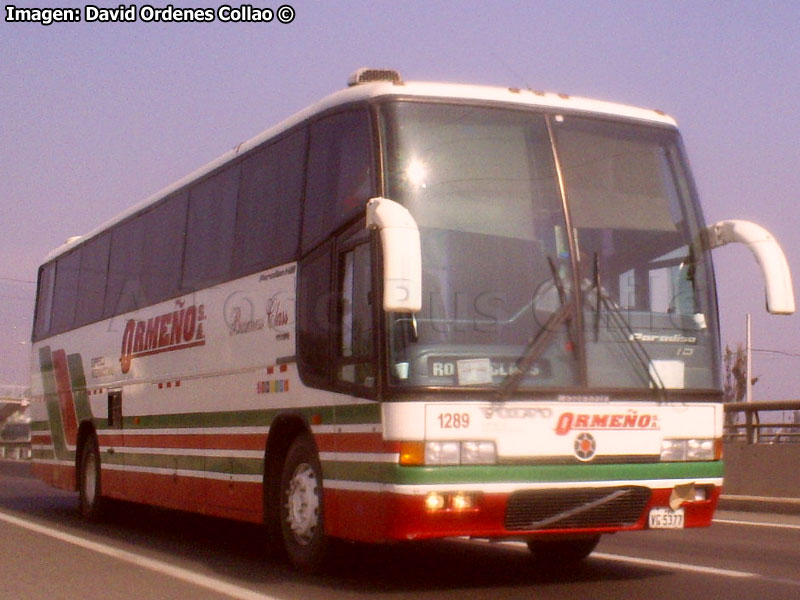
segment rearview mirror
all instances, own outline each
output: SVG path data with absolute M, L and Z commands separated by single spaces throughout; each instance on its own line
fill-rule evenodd
M 416 222 L 407 209 L 398 203 L 385 198 L 373 198 L 367 204 L 366 224 L 368 228 L 379 230 L 383 256 L 383 307 L 385 311 L 415 313 L 421 311 L 421 251 L 419 231 Z
M 755 256 L 764 276 L 767 310 L 772 314 L 794 314 L 795 304 L 791 274 L 783 251 L 776 239 L 764 228 L 752 222 L 740 220 L 722 220 L 708 227 L 705 232 L 708 246 L 711 249 L 735 242 L 745 244 Z

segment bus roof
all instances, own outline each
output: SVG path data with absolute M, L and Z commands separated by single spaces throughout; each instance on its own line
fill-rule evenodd
M 328 96 L 237 146 L 186 176 L 153 194 L 85 234 L 69 238 L 64 244 L 51 251 L 45 258 L 45 263 L 114 225 L 143 210 L 174 192 L 214 171 L 223 165 L 270 139 L 317 114 L 339 106 L 386 97 L 412 97 L 459 101 L 482 102 L 583 113 L 592 115 L 637 120 L 654 124 L 677 127 L 675 120 L 661 111 L 557 93 L 545 92 L 527 89 L 448 83 L 418 82 L 405 82 L 397 80 L 353 84 Z

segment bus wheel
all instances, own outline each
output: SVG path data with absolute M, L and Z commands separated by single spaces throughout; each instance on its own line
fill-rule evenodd
M 302 434 L 296 438 L 290 447 L 283 466 L 280 490 L 280 518 L 283 543 L 290 562 L 298 569 L 312 572 L 321 566 L 327 545 L 327 540 L 324 533 L 322 498 L 322 482 L 321 469 L 313 438 L 308 434 Z
M 81 450 L 78 477 L 78 484 L 81 514 L 87 519 L 96 520 L 100 516 L 102 504 L 100 466 L 100 455 L 96 437 L 92 435 L 84 441 Z
M 599 543 L 600 535 L 590 537 L 571 539 L 532 539 L 527 542 L 533 558 L 536 562 L 551 565 L 570 565 L 578 562 L 589 556 Z

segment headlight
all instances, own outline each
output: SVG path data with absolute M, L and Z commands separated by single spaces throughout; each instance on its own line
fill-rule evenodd
M 495 464 L 497 460 L 496 444 L 492 441 L 428 441 L 426 442 L 401 442 L 400 449 L 399 464 L 407 466 L 438 465 L 484 465 Z
M 494 442 L 490 441 L 482 441 L 468 442 L 466 441 L 461 443 L 461 464 L 495 464 L 497 459 L 496 446 Z
M 686 461 L 710 461 L 719 459 L 716 450 L 718 445 L 714 439 L 664 439 L 662 442 L 661 455 L 661 461 L 665 462 Z
M 427 442 L 425 446 L 425 465 L 458 465 L 460 462 L 460 442 L 446 441 L 448 442 Z

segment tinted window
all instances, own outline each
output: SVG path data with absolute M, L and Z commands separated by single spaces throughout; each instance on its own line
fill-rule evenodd
M 340 256 L 340 294 L 338 304 L 340 308 L 339 341 L 339 363 L 338 378 L 343 381 L 361 385 L 371 386 L 375 384 L 372 306 L 370 245 L 364 243 Z
M 56 274 L 54 298 L 51 328 L 51 333 L 57 333 L 68 330 L 73 326 L 77 299 L 78 281 L 81 255 L 80 251 L 75 251 L 60 258 L 56 264 Z
M 34 339 L 38 339 L 45 336 L 50 332 L 51 324 L 51 316 L 55 279 L 55 263 L 50 263 L 40 269 L 39 277 L 37 303 L 34 331 Z
M 145 301 L 149 304 L 159 302 L 178 295 L 180 291 L 180 280 L 186 218 L 187 193 L 184 192 L 171 197 L 165 202 L 143 215 L 144 224 L 143 243 L 146 250 L 142 255 L 142 285 Z
M 204 181 L 191 189 L 189 199 L 189 210 L 183 276 L 183 290 L 197 290 L 228 278 L 231 274 L 233 247 L 233 238 L 236 215 L 236 205 L 239 174 L 239 165 L 223 171 Z
M 142 218 L 138 217 L 117 226 L 112 232 L 111 239 L 110 261 L 108 272 L 108 280 L 103 313 L 105 318 L 131 311 L 146 305 L 142 282 L 142 262 L 144 255 L 144 222 Z
M 88 242 L 81 250 L 81 257 L 77 296 L 79 301 L 76 307 L 75 326 L 79 326 L 102 319 L 110 245 L 110 235 L 104 235 Z
M 332 316 L 331 273 L 331 253 L 332 243 L 327 243 L 300 263 L 298 275 L 298 343 L 299 365 L 303 379 L 307 381 L 327 381 L 330 376 L 332 364 L 331 347 Z
M 236 223 L 235 260 L 235 273 L 241 275 L 293 260 L 297 253 L 302 190 L 305 163 L 306 131 L 304 130 L 279 141 L 243 161 Z
M 354 110 L 337 114 L 314 123 L 311 128 L 303 238 L 303 251 L 308 250 L 355 214 L 362 212 L 367 200 L 371 197 L 373 174 L 371 168 L 370 136 L 367 110 Z

